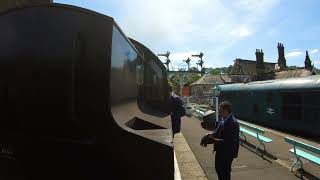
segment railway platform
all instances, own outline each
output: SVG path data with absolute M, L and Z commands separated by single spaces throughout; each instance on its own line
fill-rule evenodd
M 302 179 L 320 179 L 320 166 L 306 160 L 302 160 L 305 171 L 299 170 L 290 173 L 290 168 L 295 159 L 294 155 L 289 152 L 289 150 L 292 146 L 284 141 L 284 137 L 289 137 L 316 147 L 320 147 L 319 143 L 304 138 L 298 137 L 274 130 L 256 125 L 266 131 L 265 135 L 273 140 L 273 142 L 266 145 L 266 153 L 263 154 L 255 152 L 256 140 L 252 137 L 247 137 L 247 141 L 240 145 L 239 154 L 238 158 L 233 160 L 231 178 L 237 180 L 260 180 L 279 179 L 283 180 Z M 212 150 L 212 144 L 205 147 L 200 146 L 200 141 L 203 136 L 211 131 L 203 129 L 200 124 L 200 120 L 195 117 L 184 117 L 182 120 L 182 131 L 174 137 L 174 145 L 176 161 L 175 170 L 175 179 L 190 180 L 188 179 L 203 180 L 209 180 L 218 179 L 214 165 L 214 156 Z

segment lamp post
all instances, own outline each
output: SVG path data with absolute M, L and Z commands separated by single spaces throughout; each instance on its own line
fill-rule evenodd
M 216 119 L 216 124 L 219 120 L 219 98 L 218 98 L 220 94 L 220 89 L 218 83 L 215 83 L 213 90 L 213 93 L 215 97 L 215 107 L 216 105 L 215 109 Z

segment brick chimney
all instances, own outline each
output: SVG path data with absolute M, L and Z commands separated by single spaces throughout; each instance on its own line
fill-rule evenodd
M 0 0 L 0 12 L 5 11 L 9 9 L 13 9 L 19 7 L 34 5 L 45 4 L 53 3 L 53 0 Z
M 284 52 L 284 48 L 283 44 L 280 43 L 279 42 L 277 46 L 278 50 L 278 62 L 279 70 L 281 71 L 286 70 L 286 61 Z
M 310 56 L 309 58 L 308 51 L 306 51 L 306 56 L 304 64 L 305 64 L 305 68 L 308 69 L 312 69 L 313 67 L 311 63 Z
M 257 74 L 263 74 L 265 72 L 264 67 L 264 54 L 262 50 L 263 49 L 256 49 L 255 56 L 256 54 L 256 68 Z

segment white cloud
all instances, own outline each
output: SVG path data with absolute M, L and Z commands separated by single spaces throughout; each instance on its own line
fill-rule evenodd
M 99 9 L 106 8 L 106 15 L 112 16 L 127 35 L 137 40 L 145 45 L 157 54 L 168 50 L 173 53 L 178 52 L 201 51 L 205 54 L 205 65 L 214 66 L 220 66 L 233 63 L 233 59 L 225 59 L 226 54 L 229 54 L 229 48 L 233 46 L 240 41 L 253 35 L 270 19 L 273 8 L 280 2 L 277 0 L 234 0 L 230 1 L 218 0 L 156 0 L 149 1 L 143 0 L 126 0 L 112 1 L 96 0 L 92 2 L 99 2 Z M 177 59 L 183 58 L 178 55 Z M 171 58 L 175 61 L 172 54 Z
M 320 65 L 320 60 L 316 61 L 314 61 L 312 62 L 316 65 Z
M 314 49 L 310 51 L 310 54 L 313 54 L 319 51 L 318 49 Z
M 239 9 L 242 9 L 244 11 L 264 11 L 264 7 L 266 6 L 267 7 L 273 2 L 269 2 L 265 0 L 263 0 L 258 2 L 255 0 L 238 0 L 233 3 L 233 6 Z
M 245 37 L 250 35 L 252 33 L 245 27 L 241 27 L 236 29 L 235 29 L 230 32 L 231 35 L 239 37 Z
M 287 57 L 295 57 L 299 56 L 303 54 L 301 51 L 291 51 L 293 52 L 289 52 L 286 56 Z
M 186 60 L 188 57 L 192 60 L 197 59 L 196 57 L 192 57 L 192 55 L 200 54 L 199 53 L 194 51 L 192 52 L 178 53 L 174 53 L 170 55 L 170 58 L 174 60 Z

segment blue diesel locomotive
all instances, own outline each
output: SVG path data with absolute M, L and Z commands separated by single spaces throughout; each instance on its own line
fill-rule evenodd
M 320 135 L 320 75 L 315 75 L 306 77 L 285 79 L 251 82 L 252 83 L 241 84 L 217 85 L 214 90 L 215 94 L 219 99 L 219 101 L 226 100 L 230 101 L 233 105 L 233 110 L 236 117 L 246 121 L 259 124 L 298 135 L 319 139 Z

